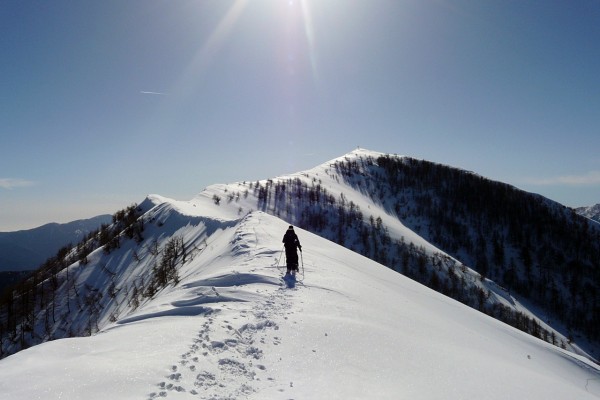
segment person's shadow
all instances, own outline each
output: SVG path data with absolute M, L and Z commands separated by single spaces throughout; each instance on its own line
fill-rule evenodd
M 287 274 L 283 277 L 283 279 L 288 289 L 289 288 L 295 288 L 296 284 L 296 279 L 295 275 Z

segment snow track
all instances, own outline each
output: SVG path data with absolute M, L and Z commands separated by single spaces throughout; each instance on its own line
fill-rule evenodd
M 270 347 L 280 345 L 284 338 L 277 334 L 279 330 L 278 320 L 286 320 L 291 313 L 292 307 L 290 292 L 281 280 L 254 274 L 235 274 L 231 276 L 222 276 L 192 283 L 188 287 L 204 287 L 249 286 L 255 284 L 278 284 L 276 289 L 267 289 L 262 301 L 240 305 L 231 303 L 224 299 L 218 304 L 213 304 L 216 308 L 203 316 L 204 321 L 196 336 L 190 340 L 189 350 L 182 354 L 176 362 L 166 368 L 164 377 L 147 396 L 149 400 L 160 398 L 179 398 L 185 394 L 197 396 L 201 399 L 232 399 L 258 392 L 260 386 L 268 385 L 282 392 L 289 386 L 290 382 L 278 382 L 276 376 L 270 375 L 269 369 L 261 361 Z M 245 309 L 243 305 L 252 305 Z

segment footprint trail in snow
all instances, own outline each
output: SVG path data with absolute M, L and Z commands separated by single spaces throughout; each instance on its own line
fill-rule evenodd
M 280 327 L 276 321 L 285 321 L 292 312 L 292 300 L 289 295 L 294 289 L 290 290 L 287 284 L 282 281 L 276 289 L 256 289 L 266 298 L 258 302 L 251 309 L 244 309 L 243 305 L 253 303 L 233 302 L 214 304 L 215 308 L 201 317 L 201 327 L 189 346 L 189 350 L 182 354 L 176 362 L 166 367 L 163 380 L 159 382 L 147 398 L 151 400 L 170 397 L 196 397 L 200 399 L 227 399 L 248 396 L 266 385 L 278 388 L 282 392 L 294 384 L 290 382 L 278 382 L 269 375 L 269 368 L 261 362 L 267 348 L 279 345 L 283 339 L 276 334 Z

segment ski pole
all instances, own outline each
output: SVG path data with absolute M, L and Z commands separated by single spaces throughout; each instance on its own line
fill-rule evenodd
M 280 250 L 280 255 L 278 259 L 277 264 L 276 266 L 278 270 L 280 270 L 279 266 L 281 258 L 283 254 L 283 246 L 281 252 Z
M 300 250 L 301 256 L 302 271 L 303 279 L 305 276 L 304 268 L 303 259 L 303 255 L 302 250 Z

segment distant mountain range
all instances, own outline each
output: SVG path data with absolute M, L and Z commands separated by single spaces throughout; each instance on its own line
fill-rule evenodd
M 575 209 L 576 212 L 581 215 L 591 219 L 595 221 L 600 222 L 600 204 L 596 204 L 596 205 L 588 207 L 580 207 Z
M 56 223 L 50 223 L 33 229 L 10 232 L 0 232 L 0 272 L 11 271 L 24 271 L 36 269 L 49 258 L 55 255 L 60 248 L 70 244 L 75 244 L 82 240 L 88 233 L 99 228 L 103 224 L 109 224 L 112 219 L 112 215 L 101 215 L 88 219 L 84 219 L 62 224 Z

